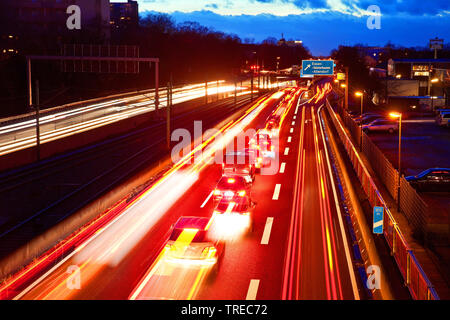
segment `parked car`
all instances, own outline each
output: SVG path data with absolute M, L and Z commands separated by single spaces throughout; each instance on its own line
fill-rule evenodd
M 378 113 L 372 112 L 368 112 L 364 113 L 362 115 L 358 114 L 354 116 L 351 117 L 356 121 L 361 119 L 362 118 L 370 116 L 382 116 Z
M 437 115 L 436 119 L 436 123 L 440 126 L 450 126 L 449 122 L 450 120 L 450 110 L 448 111 L 442 111 Z
M 370 115 L 368 116 L 363 117 L 363 118 L 356 121 L 355 121 L 357 124 L 361 124 L 362 122 L 362 125 L 368 124 L 374 121 L 374 120 L 383 118 L 382 116 L 378 115 Z
M 362 126 L 363 131 L 367 133 L 367 132 L 378 131 L 386 131 L 390 133 L 392 133 L 399 130 L 397 129 L 399 129 L 397 121 L 384 118 L 378 118 L 380 119 L 376 119 L 371 122 L 367 124 Z
M 415 176 L 409 176 L 404 178 L 417 190 L 424 192 L 450 192 L 450 168 L 431 168 L 426 170 Z

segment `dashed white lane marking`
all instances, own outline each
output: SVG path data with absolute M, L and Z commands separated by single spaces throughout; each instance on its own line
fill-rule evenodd
M 200 207 L 202 208 L 206 205 L 213 194 L 214 191 L 211 191 L 211 193 L 209 195 Z
M 292 124 L 290 125 L 294 126 L 295 125 L 295 121 L 292 121 Z
M 284 154 L 286 157 L 289 153 L 289 149 L 290 148 L 286 147 L 284 153 Z
M 292 141 L 292 137 L 290 136 L 289 135 L 287 142 L 290 143 Z
M 281 187 L 281 184 L 276 184 L 273 195 L 273 199 L 272 197 L 273 200 L 278 200 L 279 198 L 280 191 Z
M 262 245 L 267 245 L 269 242 L 269 240 L 273 223 L 274 218 L 272 217 L 268 217 L 266 221 L 266 222 L 261 242 Z
M 295 128 L 291 128 L 290 131 L 290 133 L 293 133 L 294 129 Z
M 247 294 L 246 299 L 247 300 L 256 300 L 256 297 L 259 286 L 260 280 L 256 279 L 251 279 Z
M 293 120 L 296 120 L 296 115 L 294 115 L 293 118 Z
M 286 163 L 283 162 L 280 167 L 280 171 L 278 172 L 283 173 L 285 172 Z

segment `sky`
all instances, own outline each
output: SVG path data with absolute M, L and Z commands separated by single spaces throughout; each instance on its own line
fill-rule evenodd
M 437 37 L 444 39 L 446 43 L 450 42 L 450 0 L 288 0 L 138 0 L 140 14 L 147 12 L 160 12 L 169 14 L 178 24 L 187 21 L 195 21 L 214 30 L 238 35 L 241 39 L 252 39 L 256 42 L 260 42 L 269 37 L 281 38 L 282 33 L 287 40 L 302 40 L 305 46 L 309 48 L 313 55 L 327 55 L 341 44 L 346 45 L 362 44 L 374 46 L 382 46 L 389 42 L 398 45 L 411 47 L 428 45 L 429 39 Z M 375 8 L 368 7 L 375 5 Z

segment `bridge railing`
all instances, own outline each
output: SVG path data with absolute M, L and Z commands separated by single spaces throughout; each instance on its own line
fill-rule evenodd
M 335 112 L 327 99 L 326 106 L 333 124 L 348 155 L 359 180 L 361 183 L 371 205 L 372 206 L 380 206 L 384 208 L 384 237 L 390 248 L 397 265 L 413 298 L 419 300 L 439 300 L 439 296 L 431 283 L 404 237 L 397 223 L 385 202 L 353 143 L 347 134 L 341 122 L 337 117 Z

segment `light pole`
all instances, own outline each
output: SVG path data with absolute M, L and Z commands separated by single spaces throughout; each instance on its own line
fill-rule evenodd
M 432 89 L 433 85 L 431 84 L 439 82 L 439 79 L 438 78 L 434 78 L 430 80 L 430 90 L 431 104 L 431 108 L 433 112 L 434 110 L 434 98 Z
M 357 91 L 354 95 L 360 97 L 361 103 L 361 109 L 360 113 L 361 117 L 360 122 L 360 152 L 362 152 L 362 138 L 363 134 L 362 129 L 362 125 L 363 105 L 363 101 L 364 93 L 360 91 Z
M 389 114 L 390 117 L 399 119 L 399 134 L 398 153 L 398 175 L 397 194 L 397 210 L 400 211 L 400 185 L 401 173 L 401 145 L 402 125 L 402 114 L 397 112 L 393 112 Z

